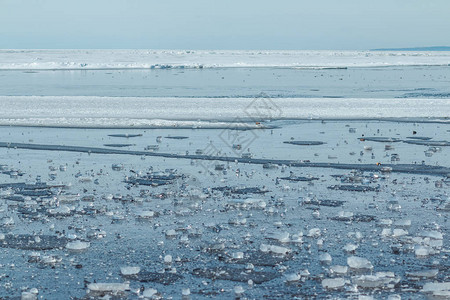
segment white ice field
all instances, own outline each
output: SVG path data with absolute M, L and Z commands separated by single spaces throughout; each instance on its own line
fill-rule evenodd
M 448 66 L 450 62 L 450 52 L 445 51 L 435 52 L 395 52 L 373 51 L 261 51 L 253 50 L 245 51 L 231 50 L 227 51 L 221 50 L 214 51 L 210 50 L 99 50 L 83 50 L 0 50 L 0 70 L 48 70 L 71 69 L 136 69 L 159 68 L 218 68 L 251 67 L 312 68 L 378 67 L 393 66 Z
M 253 126 L 252 122 L 260 122 L 267 125 L 269 121 L 284 119 L 343 119 L 418 118 L 430 121 L 449 122 L 450 110 L 450 101 L 446 99 L 420 99 L 402 98 L 385 99 L 329 98 L 236 98 L 206 98 L 140 97 L 105 97 L 83 96 L 0 96 L 0 125 L 35 126 L 67 127 L 142 128 L 167 127 L 192 128 L 228 127 L 230 122 L 236 122 L 244 126 Z

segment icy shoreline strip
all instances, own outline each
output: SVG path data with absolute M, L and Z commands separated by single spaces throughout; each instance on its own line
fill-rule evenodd
M 29 127 L 61 128 L 86 129 L 219 129 L 242 130 L 265 129 L 272 129 L 276 128 L 275 126 L 245 122 L 189 121 L 149 119 L 108 118 L 28 118 L 10 119 L 0 119 L 0 126 Z
M 331 120 L 344 119 L 422 119 L 429 122 L 450 123 L 450 99 L 420 99 L 390 98 L 386 99 L 372 98 L 212 98 L 139 97 L 60 96 L 0 96 L 0 126 L 30 126 L 106 128 L 226 128 L 231 126 L 225 122 L 241 123 L 242 127 L 244 122 L 253 123 L 255 128 L 259 126 L 255 122 L 263 122 L 277 120 L 312 119 L 327 119 Z
M 450 66 L 450 51 L 439 52 L 431 51 L 343 51 L 324 50 L 320 51 L 268 50 L 120 50 L 83 50 L 79 49 L 65 50 L 11 50 L 0 50 L 0 70 L 90 70 L 135 69 L 151 69 L 218 68 L 264 67 L 301 68 L 341 68 L 364 67 L 415 66 Z
M 288 165 L 294 167 L 325 168 L 344 169 L 357 170 L 373 172 L 380 172 L 382 168 L 391 167 L 391 172 L 417 174 L 439 176 L 446 176 L 450 175 L 450 168 L 439 166 L 435 166 L 419 164 L 385 164 L 381 165 L 373 164 L 351 164 L 310 162 L 306 162 L 291 160 L 247 158 L 220 156 L 196 155 L 185 155 L 168 153 L 137 151 L 89 147 L 58 145 L 30 144 L 24 143 L 14 143 L 0 142 L 0 148 L 35 150 L 73 152 L 95 154 L 131 155 L 146 156 L 180 159 L 202 160 L 217 161 L 246 163 L 264 165 L 262 164 Z

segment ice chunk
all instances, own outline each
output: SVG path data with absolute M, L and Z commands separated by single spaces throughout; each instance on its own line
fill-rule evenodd
M 376 299 L 372 296 L 368 295 L 358 295 L 358 300 L 373 300 Z
M 358 247 L 358 245 L 353 244 L 349 243 L 347 244 L 343 247 L 344 251 L 348 252 L 351 253 L 349 252 L 354 252 Z
M 166 237 L 171 238 L 176 236 L 177 234 L 175 230 L 174 229 L 170 229 L 165 232 Z
M 409 277 L 424 278 L 433 278 L 437 276 L 439 272 L 439 270 L 437 269 L 431 269 L 429 270 L 425 270 L 412 272 L 408 272 L 405 274 Z
M 318 239 L 316 243 L 318 246 L 318 247 L 322 247 L 324 243 L 324 240 L 322 239 Z
M 143 297 L 146 298 L 152 298 L 156 296 L 158 292 L 157 291 L 156 289 L 150 288 L 149 289 L 145 289 L 143 293 Z
M 87 287 L 89 291 L 94 292 L 111 292 L 115 293 L 120 292 L 124 292 L 130 289 L 129 287 L 129 283 L 89 283 Z
M 449 299 L 450 297 L 450 282 L 434 282 L 430 283 L 426 283 L 423 287 L 421 291 L 424 293 L 430 294 L 434 296 L 433 300 L 434 299 Z
M 34 293 L 23 291 L 25 292 L 22 292 L 21 296 L 21 300 L 35 300 L 37 299 L 37 295 L 33 294 Z
M 353 278 L 353 282 L 360 287 L 367 288 L 383 288 L 387 286 L 387 285 L 391 283 L 395 283 L 399 282 L 400 279 L 395 277 L 395 274 L 391 272 L 378 272 L 374 275 L 364 275 L 357 277 Z
M 299 274 L 295 273 L 289 273 L 284 275 L 286 282 L 295 282 L 300 280 L 301 278 L 301 276 Z
M 392 235 L 392 230 L 389 228 L 383 228 L 382 233 L 381 231 L 381 236 L 383 237 L 387 237 Z
M 120 268 L 121 272 L 122 275 L 126 276 L 135 275 L 139 273 L 141 269 L 142 268 L 138 267 L 126 266 L 127 267 L 122 267 Z
M 357 269 L 372 269 L 373 267 L 372 263 L 368 260 L 367 259 L 355 256 L 352 256 L 347 258 L 347 264 L 348 264 L 350 268 Z
M 418 245 L 416 246 L 415 247 L 415 255 L 419 257 L 425 257 L 430 255 L 431 253 L 432 255 L 432 249 L 430 247 Z
M 353 212 L 344 211 L 340 211 L 337 216 L 333 218 L 334 220 L 343 221 L 351 221 L 354 214 Z
M 425 240 L 425 244 L 426 244 L 431 247 L 437 249 L 442 248 L 443 244 L 443 240 L 427 239 Z
M 303 243 L 303 238 L 302 240 L 303 234 L 304 233 L 299 233 L 301 234 L 293 234 L 291 238 L 291 242 L 294 243 Z
M 359 231 L 355 231 L 357 232 L 349 232 L 347 235 L 348 237 L 353 238 L 357 240 L 361 240 L 363 237 L 362 233 Z
M 142 219 L 149 219 L 155 217 L 155 212 L 150 210 L 143 210 L 145 211 L 141 211 L 137 213 L 136 212 L 136 217 Z
M 172 256 L 170 255 L 166 255 L 164 258 L 164 263 L 169 264 L 171 264 L 173 259 L 172 260 Z
M 248 198 L 244 199 L 231 199 L 227 202 L 227 206 L 235 207 L 240 208 L 253 208 L 264 209 L 267 205 L 267 204 L 263 199 L 253 198 Z
M 241 286 L 235 286 L 234 289 L 234 291 L 236 295 L 240 295 L 244 293 L 245 291 L 243 287 Z
M 319 219 L 320 218 L 320 214 L 319 210 L 314 210 L 312 214 L 314 218 Z
M 378 223 L 379 226 L 391 226 L 393 222 L 391 219 L 380 219 Z
M 435 231 L 425 231 L 420 234 L 421 237 L 427 237 L 433 239 L 442 240 L 443 238 L 443 234 L 441 232 Z
M 348 270 L 348 268 L 347 266 L 335 265 L 330 267 L 330 272 L 335 274 L 342 275 L 346 274 Z
M 399 220 L 395 222 L 394 221 L 394 226 L 401 227 L 410 227 L 412 223 L 411 220 L 407 219 L 402 219 L 404 220 Z
M 16 223 L 15 222 L 13 218 L 11 217 L 4 217 L 0 219 L 0 226 L 6 226 L 4 227 L 12 226 Z
M 274 233 L 270 233 L 267 237 L 267 239 L 271 239 L 276 240 L 282 243 L 286 243 L 290 241 L 290 234 L 287 232 L 276 232 Z
M 48 211 L 50 215 L 67 216 L 71 214 L 73 209 L 65 205 L 63 205 L 59 207 L 54 209 L 49 209 Z
M 402 229 L 399 229 L 397 228 L 393 230 L 392 236 L 395 237 L 400 237 L 408 234 L 408 232 Z
M 66 245 L 66 249 L 71 250 L 77 251 L 84 250 L 90 247 L 90 243 L 89 242 L 85 242 L 78 240 L 70 242 L 69 241 Z
M 260 249 L 263 252 L 268 252 L 280 255 L 286 255 L 290 253 L 292 251 L 288 248 L 279 246 L 265 244 L 261 244 Z
M 50 255 L 45 255 L 47 256 L 42 256 L 41 260 L 40 258 L 40 263 L 49 265 L 53 265 L 58 263 L 62 261 L 62 258 L 58 256 Z
M 343 278 L 332 278 L 334 279 L 327 278 L 329 279 L 324 279 L 322 280 L 322 284 L 323 288 L 328 289 L 339 289 L 344 287 L 346 282 L 347 281 Z
M 208 198 L 209 196 L 201 191 L 202 190 L 196 189 L 194 189 L 189 191 L 189 196 L 191 200 L 196 201 L 202 201 Z
M 332 259 L 331 255 L 328 253 L 324 253 L 319 256 L 319 261 L 322 263 L 331 263 Z
M 308 269 L 303 269 L 305 270 L 301 270 L 299 273 L 300 276 L 307 277 L 311 274 L 310 273 Z
M 189 288 L 183 288 L 182 291 L 182 296 L 189 296 L 191 293 Z
M 310 237 L 319 237 L 321 234 L 321 230 L 318 228 L 314 228 L 310 229 L 307 236 Z

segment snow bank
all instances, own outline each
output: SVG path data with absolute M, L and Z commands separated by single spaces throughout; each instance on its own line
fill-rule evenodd
M 0 96 L 0 125 L 71 127 L 137 128 L 225 128 L 229 127 L 256 128 L 270 125 L 263 121 L 283 119 L 363 119 L 396 118 L 422 118 L 430 121 L 449 122 L 450 110 L 450 101 L 446 99 L 415 99 L 319 98 L 274 98 L 270 99 L 224 98 L 168 98 L 68 96 Z M 231 126 L 228 122 L 235 122 Z M 261 121 L 265 123 L 256 124 Z
M 419 65 L 440 66 L 450 64 L 450 52 L 389 52 L 377 51 L 373 52 L 367 51 L 263 51 L 251 50 L 247 51 L 235 50 L 224 51 L 192 50 L 0 50 L 0 70 L 49 70 L 100 69 L 148 69 L 193 68 L 211 68 L 260 67 L 317 68 L 377 67 L 390 66 L 415 66 Z

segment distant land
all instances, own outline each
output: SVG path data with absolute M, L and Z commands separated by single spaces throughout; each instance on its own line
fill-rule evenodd
M 422 47 L 402 48 L 388 48 L 372 49 L 369 51 L 450 51 L 450 47 L 448 46 L 433 46 L 431 47 Z

